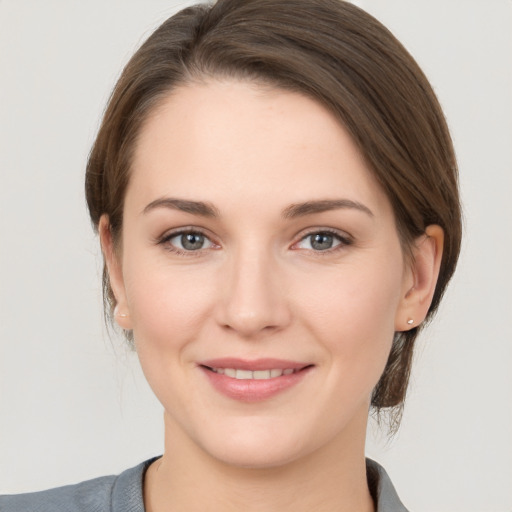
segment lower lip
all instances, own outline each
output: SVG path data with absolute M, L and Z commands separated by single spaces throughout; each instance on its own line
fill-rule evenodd
M 301 370 L 288 375 L 267 379 L 235 379 L 222 374 L 217 373 L 205 367 L 199 367 L 206 375 L 215 389 L 222 394 L 232 399 L 245 402 L 256 402 L 265 400 L 275 396 L 282 392 L 291 388 L 297 384 L 302 380 L 312 367 L 307 367 Z

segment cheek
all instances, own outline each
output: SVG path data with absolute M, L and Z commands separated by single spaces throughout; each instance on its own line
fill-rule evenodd
M 402 266 L 396 263 L 400 258 L 391 257 L 378 260 L 364 259 L 349 265 L 341 265 L 322 276 L 318 274 L 303 282 L 304 288 L 296 294 L 308 298 L 301 305 L 301 318 L 310 331 L 314 332 L 317 339 L 322 341 L 334 364 L 343 366 L 346 371 L 354 375 L 359 371 L 361 375 L 365 373 L 362 369 L 371 370 L 375 378 L 379 377 L 385 366 L 393 338 L 396 312 L 400 301 L 402 277 Z
M 182 268 L 172 268 L 168 266 L 140 261 L 134 259 L 125 265 L 125 285 L 132 323 L 135 346 L 142 369 L 149 384 L 155 394 L 167 411 L 187 411 L 194 405 L 186 399 L 193 390 L 190 387 L 191 377 L 190 373 L 195 367 L 194 361 L 191 355 L 198 343 L 210 329 L 212 293 L 215 287 L 209 272 L 189 272 Z
M 215 275 L 206 269 L 199 271 L 197 269 L 191 270 L 184 267 L 171 267 L 165 263 L 165 258 L 146 261 L 132 256 L 125 264 L 125 285 L 136 344 L 152 345 L 162 350 L 174 350 L 181 344 L 185 344 L 198 336 L 199 331 L 210 314 L 212 295 L 215 285 L 213 281 Z

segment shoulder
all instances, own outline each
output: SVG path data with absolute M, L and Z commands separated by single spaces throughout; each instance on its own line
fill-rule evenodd
M 385 469 L 378 463 L 370 459 L 366 459 L 368 484 L 373 498 L 376 505 L 376 512 L 408 512 L 398 496 L 398 495 Z
M 144 512 L 142 489 L 145 470 L 156 459 L 151 459 L 140 464 L 135 467 L 125 471 L 117 476 L 108 476 L 97 478 L 76 484 L 43 491 L 21 494 L 0 496 L 0 512 L 122 512 Z
M 38 492 L 14 495 L 0 496 L 0 510 L 3 512 L 29 512 L 64 511 L 75 512 L 105 510 L 105 505 L 110 504 L 113 485 L 116 477 L 112 476 L 108 476 L 86 481 L 81 483 Z

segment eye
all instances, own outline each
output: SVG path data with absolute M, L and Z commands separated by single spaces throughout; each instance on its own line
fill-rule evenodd
M 302 238 L 298 243 L 294 245 L 294 248 L 318 251 L 325 251 L 336 248 L 342 245 L 350 245 L 350 240 L 341 236 L 339 234 L 327 231 L 319 231 L 317 232 L 311 233 Z
M 162 242 L 168 244 L 178 251 L 185 252 L 192 252 L 213 247 L 214 245 L 203 233 L 195 231 L 189 231 L 185 232 L 175 233 L 165 238 Z

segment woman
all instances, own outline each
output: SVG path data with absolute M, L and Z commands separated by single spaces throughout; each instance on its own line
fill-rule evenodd
M 222 0 L 212 7 L 187 8 L 164 23 L 131 59 L 114 90 L 88 162 L 85 191 L 92 220 L 98 231 L 105 260 L 104 287 L 107 310 L 134 344 L 149 383 L 165 410 L 165 454 L 119 475 L 41 493 L 1 498 L 2 510 L 164 510 L 405 510 L 383 468 L 363 456 L 369 409 L 401 408 L 405 397 L 414 343 L 424 321 L 432 316 L 455 269 L 461 233 L 456 164 L 444 117 L 430 86 L 411 57 L 381 24 L 354 6 L 334 0 Z

